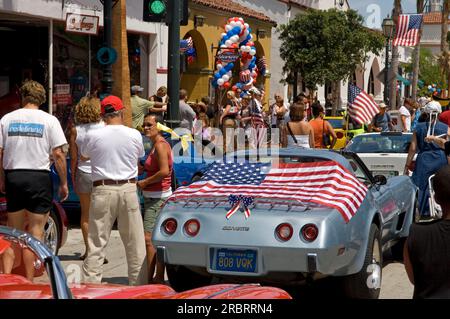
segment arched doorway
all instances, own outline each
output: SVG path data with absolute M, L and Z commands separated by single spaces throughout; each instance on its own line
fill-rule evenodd
M 372 64 L 371 70 L 369 76 L 369 82 L 371 77 L 373 78 L 373 95 L 376 97 L 381 98 L 382 92 L 381 83 L 379 79 L 378 80 L 378 75 L 380 72 L 380 63 L 377 57 L 375 57 Z
M 204 38 L 201 33 L 196 30 L 191 30 L 184 35 L 183 39 L 187 39 L 192 38 L 192 46 L 195 51 L 195 55 L 192 55 L 187 59 L 186 70 L 181 76 L 180 88 L 186 89 L 188 93 L 190 101 L 200 100 L 201 97 L 208 95 L 209 81 L 209 77 L 208 73 L 203 72 L 208 69 L 209 63 L 208 49 Z
M 371 94 L 375 96 L 375 83 L 373 69 L 371 69 L 369 76 L 368 82 L 367 93 Z

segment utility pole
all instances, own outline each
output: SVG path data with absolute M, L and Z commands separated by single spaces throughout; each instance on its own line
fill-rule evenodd
M 103 0 L 104 10 L 104 46 L 108 48 L 112 48 L 113 37 L 112 26 L 112 0 Z M 112 92 L 113 86 L 112 68 L 112 64 L 109 63 L 104 65 L 103 70 L 103 77 L 102 81 L 103 87 L 103 93 L 109 96 Z
M 168 90 L 169 102 L 167 123 L 172 129 L 178 127 L 180 122 L 179 105 L 180 77 L 180 36 L 181 0 L 173 0 L 169 1 L 170 5 L 168 12 L 169 16 L 166 22 L 169 26 L 168 75 Z

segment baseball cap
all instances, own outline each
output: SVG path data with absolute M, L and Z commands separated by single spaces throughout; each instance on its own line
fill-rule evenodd
M 145 89 L 143 88 L 142 87 L 138 85 L 135 85 L 131 87 L 131 91 L 134 92 L 141 92 Z
M 103 115 L 109 113 L 111 113 L 122 110 L 124 107 L 122 101 L 119 97 L 112 95 L 105 97 L 101 102 L 101 114 Z
M 379 106 L 381 108 L 387 108 L 387 105 L 384 103 L 380 103 Z

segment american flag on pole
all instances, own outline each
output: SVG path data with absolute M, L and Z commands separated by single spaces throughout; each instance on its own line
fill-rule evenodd
M 379 108 L 374 99 L 363 90 L 354 85 L 349 82 L 348 89 L 348 113 L 357 123 L 362 124 L 366 124 L 370 123 L 375 115 L 379 112 Z
M 240 163 L 213 163 L 199 181 L 187 186 L 178 188 L 173 194 L 169 200 L 197 198 L 212 199 L 216 197 L 227 197 L 231 195 L 255 198 L 256 205 L 260 199 L 274 203 L 278 201 L 283 203 L 290 202 L 297 205 L 309 206 L 313 204 L 330 207 L 337 210 L 347 223 L 354 216 L 365 197 L 368 188 L 345 168 L 335 161 L 324 161 L 322 162 L 300 163 L 252 163 L 248 162 Z
M 423 18 L 422 14 L 412 14 L 408 15 L 399 15 L 398 23 L 396 27 L 397 32 L 393 43 L 394 46 L 416 46 L 419 42 L 419 33 Z
M 192 37 L 189 37 L 189 38 L 181 40 L 180 41 L 180 52 L 185 52 L 192 48 L 193 48 L 193 41 Z

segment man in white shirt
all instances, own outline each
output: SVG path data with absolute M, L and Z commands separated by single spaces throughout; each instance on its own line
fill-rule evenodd
M 68 143 L 57 118 L 39 109 L 46 99 L 46 91 L 42 85 L 34 81 L 26 81 L 20 90 L 21 98 L 23 107 L 7 114 L 0 121 L 0 176 L 0 191 L 6 194 L 8 218 L 8 225 L 19 230 L 25 230 L 26 223 L 28 225 L 27 232 L 43 242 L 44 230 L 52 205 L 53 193 L 50 172 L 50 156 L 52 156 L 60 179 L 59 194 L 61 202 L 65 200 L 68 195 L 66 164 L 66 158 L 62 148 Z M 34 276 L 34 264 L 35 258 L 34 253 L 26 249 L 22 251 L 27 280 L 32 281 Z
M 412 107 L 412 102 L 409 98 L 405 98 L 404 105 L 399 108 L 399 111 L 401 119 L 402 132 L 410 132 L 411 128 L 411 117 L 410 110 Z
M 112 227 L 117 218 L 118 227 L 125 249 L 128 266 L 129 285 L 142 285 L 148 282 L 144 231 L 136 185 L 138 170 L 138 160 L 145 154 L 141 135 L 137 130 L 123 126 L 123 104 L 120 98 L 113 96 L 108 96 L 101 103 L 101 113 L 107 126 L 88 133 L 85 143 L 81 150 L 82 159 L 91 159 L 93 188 L 89 213 L 88 240 L 88 253 L 83 265 L 83 274 L 87 282 L 100 283 L 102 278 L 102 267 L 105 256 L 105 248 L 108 243 Z

